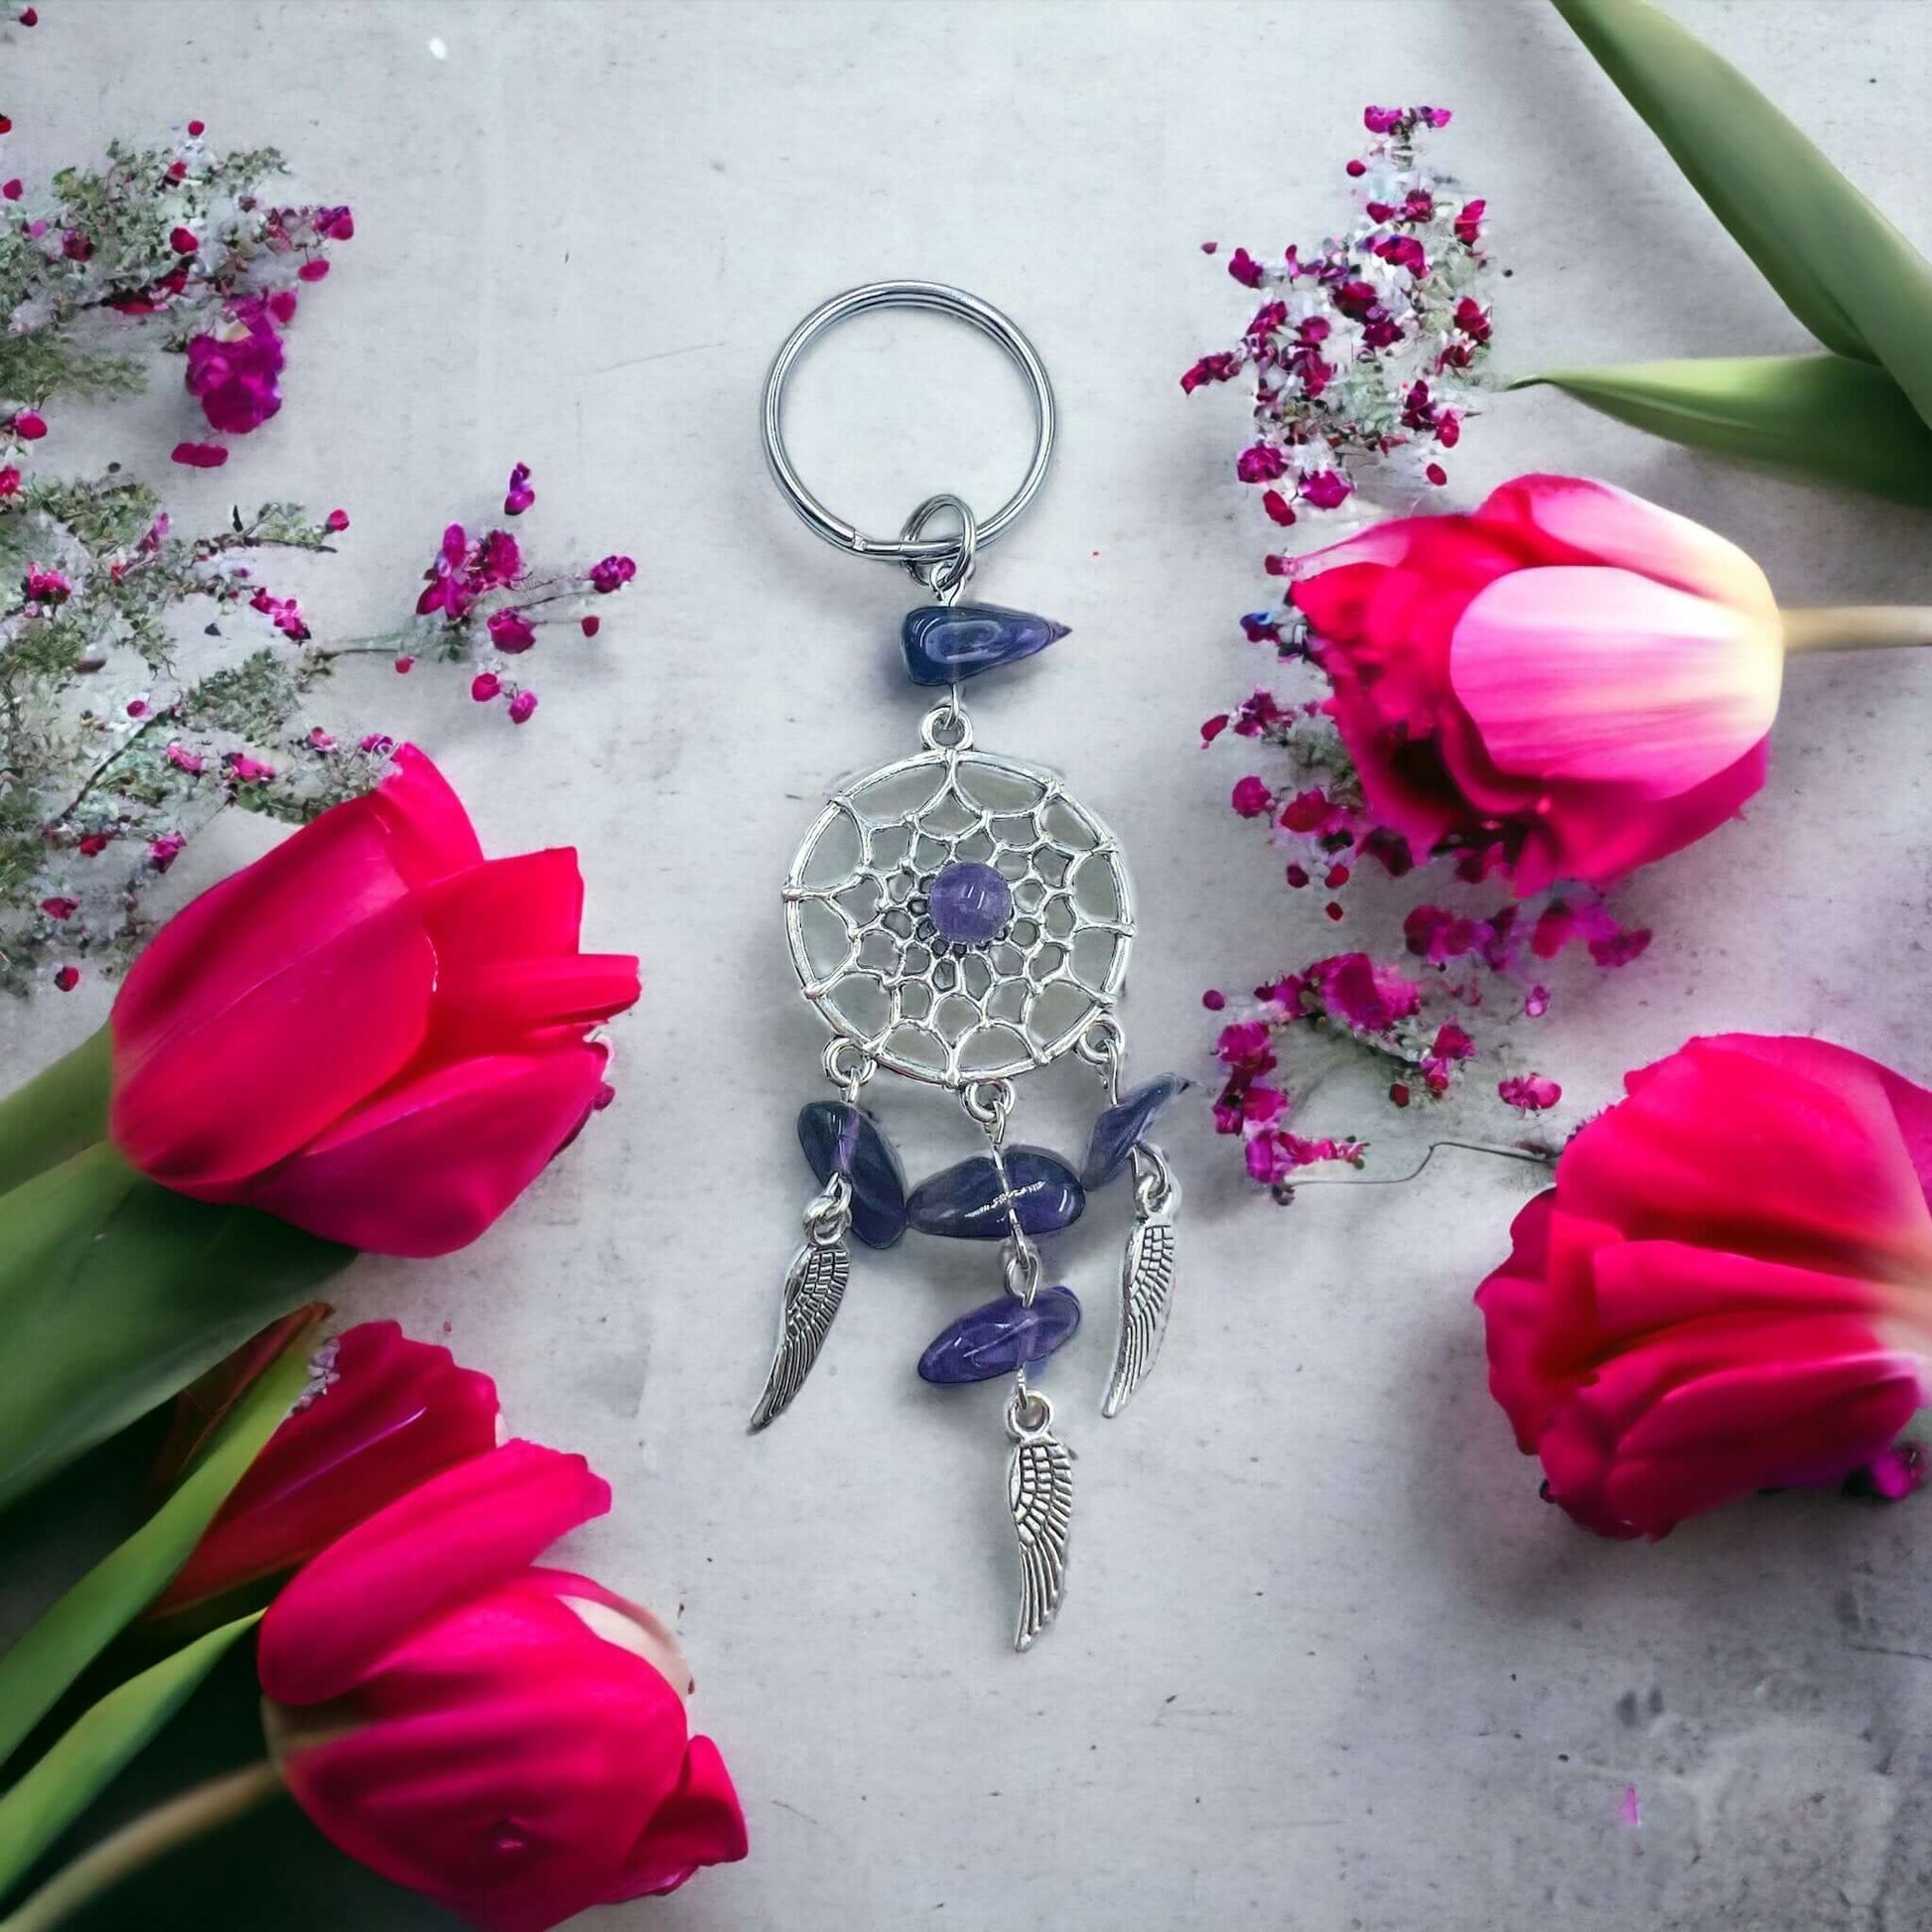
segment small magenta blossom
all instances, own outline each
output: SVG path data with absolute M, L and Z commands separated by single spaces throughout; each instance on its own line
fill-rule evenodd
M 235 316 L 221 334 L 203 333 L 187 343 L 186 387 L 200 401 L 211 428 L 226 434 L 248 434 L 278 413 L 283 403 L 277 381 L 285 361 L 282 341 L 265 314 L 247 321 Z
M 520 611 L 506 608 L 490 614 L 486 628 L 491 641 L 498 650 L 508 654 L 518 654 L 531 648 L 536 640 L 535 629 Z

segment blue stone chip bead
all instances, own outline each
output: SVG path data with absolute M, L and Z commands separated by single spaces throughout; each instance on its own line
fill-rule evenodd
M 1001 1192 L 998 1170 L 990 1154 L 981 1154 L 934 1174 L 914 1187 L 906 1203 L 910 1225 L 924 1233 L 955 1238 L 998 1240 L 1011 1232 L 1007 1197 Z M 1019 1146 L 1006 1150 L 1005 1161 L 1012 1201 L 1024 1232 L 1035 1236 L 1055 1232 L 1075 1222 L 1085 1208 L 1085 1192 L 1071 1169 L 1051 1152 L 1037 1147 Z
M 1131 1154 L 1167 1103 L 1192 1084 L 1185 1078 L 1170 1072 L 1131 1090 L 1095 1118 L 1080 1177 L 1088 1191 L 1104 1186 L 1125 1170 Z
M 819 1183 L 827 1183 L 834 1173 L 845 1174 L 852 1182 L 852 1232 L 859 1240 L 875 1248 L 890 1248 L 901 1238 L 907 1225 L 905 1178 L 898 1155 L 871 1115 L 855 1104 L 838 1099 L 809 1102 L 798 1115 L 797 1130 L 801 1148 Z
M 918 686 L 943 686 L 969 679 L 986 671 L 1034 655 L 1069 632 L 1066 626 L 1039 616 L 989 605 L 924 606 L 908 613 L 901 622 L 901 641 L 908 678 Z
M 968 1384 L 1004 1376 L 1045 1360 L 1076 1332 L 1082 1315 L 1077 1298 L 1064 1286 L 1041 1287 L 1030 1306 L 1007 1294 L 957 1318 L 938 1334 L 918 1359 L 918 1373 L 926 1382 L 944 1386 Z

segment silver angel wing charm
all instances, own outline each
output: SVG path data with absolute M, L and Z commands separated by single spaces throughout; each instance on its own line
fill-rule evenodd
M 1136 1151 L 1136 1221 L 1123 1258 L 1120 1298 L 1120 1322 L 1114 1364 L 1102 1408 L 1103 1417 L 1115 1418 L 1153 1367 L 1164 1336 L 1173 1285 L 1176 1247 L 1175 1218 L 1179 1203 L 1179 1185 L 1160 1152 L 1145 1144 Z
M 814 1364 L 842 1301 L 849 1279 L 849 1253 L 843 1236 L 849 1220 L 850 1184 L 837 1176 L 833 1184 L 805 1210 L 806 1240 L 793 1257 L 785 1282 L 780 1332 L 767 1383 L 750 1422 L 755 1434 L 773 1422 L 796 1396 Z
M 1021 1391 L 1008 1407 L 1008 1427 L 1015 1440 L 1009 1469 L 1009 1499 L 1019 1546 L 1021 1569 L 1021 1598 L 1013 1647 L 1026 1652 L 1055 1616 L 1063 1591 L 1071 1518 L 1072 1492 L 1071 1452 L 1050 1431 L 1052 1407 L 1038 1392 Z

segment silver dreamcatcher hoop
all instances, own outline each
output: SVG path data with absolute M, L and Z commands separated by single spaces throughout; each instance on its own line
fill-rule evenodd
M 1135 930 L 1133 890 L 1118 841 L 1051 771 L 977 749 L 960 692 L 965 680 L 1046 649 L 1066 628 L 1030 613 L 957 601 L 979 557 L 1033 498 L 1050 464 L 1055 422 L 1052 391 L 1034 348 L 1005 315 L 966 293 L 931 283 L 880 283 L 833 298 L 798 326 L 774 359 L 763 397 L 764 442 L 773 477 L 816 534 L 849 553 L 902 564 L 929 594 L 900 625 L 905 668 L 913 684 L 945 690 L 922 721 L 921 750 L 838 785 L 796 852 L 783 890 L 786 934 L 803 993 L 833 1033 L 823 1063 L 840 1097 L 806 1103 L 798 1122 L 801 1146 L 822 1189 L 804 1209 L 803 1238 L 787 1275 L 778 1344 L 752 1427 L 766 1428 L 800 1392 L 850 1281 L 849 1241 L 891 1248 L 906 1231 L 1001 1244 L 1001 1295 L 950 1322 L 918 1359 L 921 1378 L 940 1387 L 1013 1377 L 1003 1419 L 1011 1442 L 1007 1488 L 1022 1571 L 1016 1647 L 1026 1650 L 1058 1611 L 1071 1518 L 1071 1463 L 1046 1393 L 1030 1381 L 1080 1325 L 1080 1303 L 1068 1287 L 1050 1282 L 1039 1243 L 1081 1216 L 1092 1192 L 1131 1173 L 1134 1219 L 1120 1273 L 1118 1336 L 1102 1414 L 1116 1415 L 1151 1368 L 1167 1326 L 1179 1183 L 1147 1129 L 1184 1083 L 1171 1074 L 1124 1090 L 1125 1035 L 1117 1013 Z M 885 306 L 929 309 L 967 322 L 999 343 L 1028 378 L 1035 412 L 1035 452 L 1018 491 L 982 525 L 958 496 L 934 496 L 914 509 L 897 539 L 868 538 L 822 505 L 797 477 L 782 441 L 782 396 L 794 360 L 821 332 L 847 317 Z M 860 1097 L 880 1070 L 952 1092 L 986 1148 L 909 1189 L 890 1139 Z M 1008 1142 L 1016 1079 L 1072 1052 L 1098 1072 L 1107 1096 L 1078 1167 L 1045 1148 Z M 935 537 L 926 530 L 944 516 L 956 527 Z
M 969 729 L 951 746 L 933 741 L 947 704 L 928 716 L 928 749 L 852 780 L 834 793 L 792 860 L 784 891 L 791 954 L 804 994 L 830 1026 L 877 1067 L 957 1090 L 978 1081 L 1010 1079 L 1058 1059 L 1112 1012 L 1124 981 L 1134 929 L 1133 889 L 1114 835 L 1047 770 L 972 748 Z M 945 929 L 934 897 L 968 867 L 970 880 L 1004 915 L 983 940 Z

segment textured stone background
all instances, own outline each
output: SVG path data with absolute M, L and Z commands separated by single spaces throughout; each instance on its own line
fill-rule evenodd
M 1224 809 L 1240 753 L 1196 754 L 1194 725 L 1257 675 L 1230 620 L 1262 599 L 1258 509 L 1230 479 L 1240 402 L 1178 394 L 1174 373 L 1247 313 L 1202 238 L 1273 249 L 1333 219 L 1362 101 L 1431 99 L 1457 110 L 1439 151 L 1494 212 L 1502 365 L 1797 346 L 1801 335 L 1539 0 L 1140 5 L 44 4 L 39 32 L 0 31 L 14 170 L 38 170 L 202 114 L 219 141 L 282 143 L 310 194 L 352 202 L 359 231 L 294 333 L 284 415 L 217 476 L 167 475 L 183 515 L 279 492 L 353 512 L 345 553 L 302 585 L 317 619 L 342 634 L 389 621 L 449 510 L 479 510 L 513 457 L 535 465 L 541 550 L 634 549 L 644 568 L 595 647 L 547 642 L 531 665 L 545 708 L 521 734 L 468 708 L 450 680 L 372 668 L 339 693 L 343 716 L 415 728 L 465 789 L 493 848 L 575 841 L 591 881 L 590 939 L 644 955 L 647 997 L 619 1028 L 621 1102 L 487 1241 L 438 1265 L 361 1265 L 345 1302 L 397 1314 L 496 1373 L 516 1428 L 584 1450 L 617 1481 L 618 1507 L 574 1552 L 616 1585 L 676 1611 L 753 1823 L 754 1860 L 611 1921 L 709 1932 L 1074 1926 L 1609 1932 L 1633 1925 L 1904 1932 L 1931 1912 L 1932 1503 L 1876 1513 L 1802 1495 L 1755 1501 L 1648 1549 L 1594 1543 L 1545 1507 L 1485 1394 L 1472 1289 L 1528 1187 L 1513 1169 L 1448 1156 L 1415 1185 L 1274 1209 L 1250 1195 L 1199 1111 L 1170 1137 L 1190 1188 L 1185 1280 L 1162 1370 L 1119 1424 L 1098 1421 L 1117 1201 L 1066 1247 L 1101 1318 L 1059 1374 L 1081 1481 L 1076 1567 L 1063 1626 L 1025 1661 L 1003 1649 L 1011 1595 L 995 1395 L 937 1400 L 909 1375 L 917 1347 L 984 1279 L 984 1260 L 907 1249 L 865 1265 L 817 1381 L 773 1439 L 745 1438 L 804 1178 L 790 1135 L 819 1047 L 783 957 L 775 885 L 824 782 L 906 745 L 917 711 L 891 664 L 905 583 L 815 545 L 765 482 L 755 433 L 762 365 L 793 320 L 827 292 L 880 275 L 952 279 L 1012 307 L 1053 368 L 1066 428 L 1052 485 L 981 575 L 987 596 L 1053 611 L 1076 634 L 978 698 L 981 740 L 1061 766 L 1129 842 L 1146 907 L 1130 1011 L 1137 1066 L 1200 1070 L 1210 1032 L 1195 1001 L 1377 927 L 1367 898 L 1337 936 Z M 1748 819 L 1635 883 L 1621 904 L 1659 932 L 1642 963 L 1563 999 L 1537 1045 L 1581 1114 L 1609 1098 L 1618 1072 L 1707 1028 L 1816 1030 L 1932 1075 L 1923 987 L 1932 664 L 1866 658 L 1794 671 L 1770 790 Z M 838 507 L 881 524 L 938 486 L 990 503 L 1024 459 L 1025 407 L 991 349 L 917 318 L 855 328 L 797 382 L 798 455 Z M 1925 598 L 1922 520 L 1702 463 L 1540 392 L 1499 400 L 1457 453 L 1457 497 L 1528 467 L 1597 473 L 1702 517 L 1752 548 L 1792 603 Z M 1922 244 L 1932 244 L 1932 165 L 1919 126 L 1932 9 L 1908 0 L 1672 0 L 1684 18 L 1765 83 Z M 439 1915 L 348 1870 L 287 1819 L 226 1850 L 267 1903 L 186 1860 L 98 1922 L 426 1926 Z M 183 402 L 159 389 L 134 433 L 65 410 L 46 460 L 156 459 L 181 432 Z M 103 994 L 0 1012 L 9 1072 L 97 1022 Z M 965 1151 L 941 1112 L 899 1095 L 886 1105 L 915 1165 Z M 1092 1091 L 1070 1071 L 1034 1104 L 1040 1135 L 1071 1140 Z

